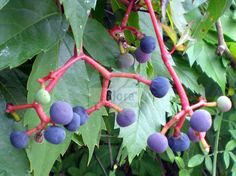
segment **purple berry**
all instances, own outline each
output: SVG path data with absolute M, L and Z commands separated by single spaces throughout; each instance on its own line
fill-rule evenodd
M 150 149 L 157 153 L 162 153 L 167 149 L 168 145 L 168 141 L 165 135 L 155 132 L 157 133 L 154 133 L 148 137 L 147 143 Z
M 226 112 L 230 110 L 232 106 L 232 103 L 230 99 L 226 96 L 220 96 L 217 100 L 217 105 L 218 109 L 222 112 Z
M 119 57 L 117 59 L 117 63 L 120 69 L 121 68 L 128 68 L 133 66 L 134 64 L 134 60 L 135 60 L 133 56 L 131 54 L 127 53 L 119 55 Z
M 50 115 L 53 122 L 59 124 L 65 125 L 71 122 L 71 121 L 73 117 L 73 111 L 71 105 L 69 103 L 62 101 L 58 101 L 53 103 L 50 109 Z
M 212 120 L 211 116 L 209 112 L 205 110 L 196 110 L 192 115 L 191 119 L 190 120 L 190 125 L 193 130 L 200 132 L 205 132 L 210 129 L 210 128 L 212 124 Z
M 184 151 L 188 149 L 190 145 L 190 141 L 188 137 L 185 133 L 179 133 L 181 134 L 177 137 L 172 136 L 168 139 L 168 143 L 170 147 L 172 150 L 172 151 L 176 152 L 180 152 Z
M 73 107 L 73 112 L 77 113 L 80 117 L 80 125 L 82 125 L 87 121 L 89 117 L 86 111 L 86 109 L 81 106 L 77 106 Z
M 44 134 L 44 138 L 49 142 L 53 144 L 59 144 L 63 142 L 65 140 L 66 134 L 64 129 L 58 126 L 49 126 L 45 129 Z
M 160 98 L 164 97 L 167 93 L 169 89 L 170 85 L 170 84 L 167 78 L 160 76 L 159 76 L 155 78 L 152 82 L 150 86 L 150 90 L 155 97 Z
M 69 124 L 65 125 L 65 127 L 68 131 L 72 131 L 73 132 L 78 130 L 80 126 L 80 118 L 79 114 L 78 114 L 74 112 L 73 114 L 73 118 L 71 122 Z
M 148 54 L 154 51 L 156 47 L 156 43 L 155 39 L 151 36 L 146 36 L 142 38 L 140 43 L 140 47 L 143 52 Z
M 188 129 L 188 133 L 187 134 L 190 140 L 194 142 L 199 141 L 199 136 L 195 133 L 201 133 L 202 137 L 205 137 L 206 133 L 207 132 L 198 132 L 194 131 L 191 127 Z
M 28 144 L 29 139 L 27 133 L 24 131 L 15 131 L 17 132 L 12 132 L 10 136 L 10 141 L 12 145 L 16 148 L 21 149 L 26 148 L 26 147 Z
M 135 112 L 131 109 L 126 108 L 124 109 L 120 112 L 117 115 L 116 122 L 117 120 L 118 125 L 122 127 L 126 127 L 134 123 L 136 119 L 136 117 Z
M 140 48 L 141 47 L 137 48 L 134 54 L 136 59 L 139 63 L 144 63 L 148 61 L 150 59 L 151 55 L 143 52 Z

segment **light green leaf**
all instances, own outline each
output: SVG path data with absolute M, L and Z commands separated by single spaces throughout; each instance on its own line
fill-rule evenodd
M 104 65 L 110 67 L 116 67 L 116 59 L 120 53 L 119 47 L 116 41 L 112 38 L 104 27 L 100 23 L 95 20 L 90 19 L 87 23 L 86 27 L 84 31 L 84 37 L 83 35 L 85 49 L 87 50 L 92 57 Z
M 37 3 L 27 0 L 18 1 L 16 0 L 11 0 L 0 12 L 0 22 L 1 26 L 0 31 L 0 69 L 10 66 L 11 68 L 19 65 L 31 58 L 43 50 L 47 50 L 59 41 L 63 37 L 68 26 L 63 19 L 58 13 L 55 4 L 51 1 L 43 0 Z
M 212 167 L 213 169 L 212 161 L 210 156 L 206 155 L 205 158 L 205 165 L 207 169 L 211 174 L 212 172 Z
M 228 151 L 225 151 L 223 155 L 225 166 L 226 170 L 229 166 L 230 162 L 230 156 Z
M 63 0 L 61 1 L 64 7 L 65 13 L 66 16 L 70 23 L 73 33 L 75 41 L 77 48 L 77 50 L 79 50 L 82 42 L 83 34 L 84 29 L 89 15 L 90 13 L 91 8 L 94 8 L 96 4 L 96 0 L 83 0 L 85 1 L 77 0 Z
M 7 115 L 5 111 L 7 102 L 11 102 L 15 104 L 22 103 L 26 103 L 26 91 L 22 84 L 21 80 L 19 80 L 19 76 L 16 70 L 6 70 L 0 72 L 0 130 L 0 140 L 1 138 L 0 147 L 0 175 L 14 176 L 17 175 L 27 175 L 29 168 L 29 163 L 26 154 L 24 150 L 17 149 L 12 146 L 9 139 L 10 133 L 15 130 L 24 130 L 21 123 L 14 122 L 10 117 L 10 115 Z
M 236 176 L 236 163 L 234 163 L 232 169 L 231 170 L 232 176 Z
M 229 130 L 229 131 L 234 139 L 236 140 L 236 130 Z
M 177 156 L 176 158 L 175 156 L 175 161 L 179 169 L 184 169 L 185 168 L 185 164 L 183 159 L 182 158 Z
M 198 154 L 197 154 L 190 158 L 189 162 L 188 160 L 188 167 L 194 167 L 200 165 L 204 160 L 204 155 Z
M 229 152 L 229 154 L 233 161 L 236 162 L 236 156 L 233 152 Z
M 190 172 L 186 169 L 183 169 L 179 171 L 179 176 L 190 176 Z
M 225 149 L 226 151 L 230 151 L 235 149 L 236 147 L 236 140 L 231 140 L 227 142 Z
M 220 127 L 221 121 L 221 117 L 220 116 L 216 116 L 213 123 L 214 131 L 218 131 Z
M 10 1 L 8 0 L 0 0 L 0 10 Z

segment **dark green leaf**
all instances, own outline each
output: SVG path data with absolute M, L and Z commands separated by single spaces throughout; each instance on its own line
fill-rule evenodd
M 216 116 L 214 120 L 213 125 L 215 131 L 218 131 L 220 126 L 221 121 L 221 117 L 220 116 Z
M 204 155 L 198 154 L 197 154 L 190 158 L 189 162 L 188 160 L 188 167 L 194 167 L 200 165 L 204 160 Z
M 94 8 L 96 4 L 96 0 L 83 0 L 85 1 L 77 0 L 62 0 L 62 3 L 64 7 L 65 13 L 66 16 L 70 23 L 73 33 L 77 49 L 80 49 L 81 43 L 82 43 L 83 33 L 88 17 L 90 13 L 91 8 Z

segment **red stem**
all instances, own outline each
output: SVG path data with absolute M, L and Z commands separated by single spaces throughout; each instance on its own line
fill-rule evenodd
M 134 0 L 131 0 L 129 3 L 129 4 L 124 17 L 121 24 L 121 27 L 123 27 L 127 26 L 127 21 L 128 23 L 129 16 L 131 12 L 132 8 L 134 4 Z

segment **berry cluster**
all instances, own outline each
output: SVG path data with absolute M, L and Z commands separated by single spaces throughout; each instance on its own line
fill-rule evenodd
M 145 84 L 150 87 L 150 90 L 154 97 L 160 98 L 164 97 L 169 90 L 170 84 L 167 78 L 160 76 L 151 81 L 139 75 L 131 73 L 115 72 L 110 72 L 100 64 L 84 53 L 81 47 L 79 56 L 76 49 L 73 56 L 60 68 L 51 72 L 47 76 L 37 79 L 42 88 L 36 94 L 35 100 L 32 104 L 16 105 L 8 104 L 5 111 L 14 115 L 16 110 L 29 108 L 33 108 L 38 115 L 41 121 L 35 128 L 25 131 L 16 131 L 11 134 L 10 138 L 11 144 L 17 148 L 24 148 L 28 145 L 29 135 L 43 133 L 44 138 L 49 142 L 55 144 L 61 144 L 66 137 L 65 128 L 69 131 L 74 132 L 89 119 L 89 115 L 103 106 L 115 109 L 118 113 L 116 119 L 117 124 L 121 127 L 126 127 L 133 124 L 136 120 L 136 114 L 132 109 L 126 108 L 123 109 L 111 102 L 107 97 L 107 92 L 110 80 L 117 77 L 134 79 Z M 190 105 L 187 95 L 174 69 L 170 63 L 169 59 L 174 51 L 173 49 L 171 53 L 167 51 L 162 37 L 158 29 L 158 23 L 150 0 L 144 0 L 150 15 L 156 34 L 161 53 L 162 59 L 173 80 L 173 83 L 181 100 L 182 110 L 175 115 L 171 120 L 167 122 L 160 132 L 156 132 L 150 135 L 147 140 L 147 145 L 154 151 L 158 153 L 164 152 L 168 146 L 175 152 L 179 152 L 184 151 L 189 148 L 190 141 L 200 141 L 205 149 L 209 151 L 209 146 L 205 139 L 206 132 L 209 130 L 212 124 L 212 117 L 208 111 L 198 108 L 205 107 L 217 107 L 221 112 L 225 112 L 229 111 L 232 105 L 228 97 L 222 96 L 217 99 L 217 102 L 207 102 L 202 96 L 196 104 Z M 102 90 L 99 102 L 93 106 L 86 109 L 80 106 L 72 107 L 69 103 L 62 101 L 57 101 L 53 103 L 50 109 L 50 118 L 43 110 L 42 105 L 50 103 L 50 93 L 59 80 L 70 67 L 76 62 L 83 60 L 99 72 L 103 78 Z M 130 30 L 140 41 L 140 46 L 134 50 L 134 56 L 139 63 L 143 63 L 147 62 L 151 53 L 156 49 L 156 43 L 154 38 L 150 36 L 146 36 L 135 28 L 127 25 L 128 18 L 130 13 L 141 6 L 133 0 L 121 0 L 128 7 L 125 16 L 120 26 L 116 26 L 110 30 L 110 33 L 120 46 L 122 54 L 118 57 L 117 62 L 121 68 L 131 67 L 134 63 L 134 57 L 127 50 L 134 48 L 126 42 L 124 35 L 124 30 Z M 182 127 L 186 119 L 186 116 L 190 116 L 190 127 L 187 134 L 181 132 Z M 174 125 L 174 134 L 166 138 L 166 132 Z

